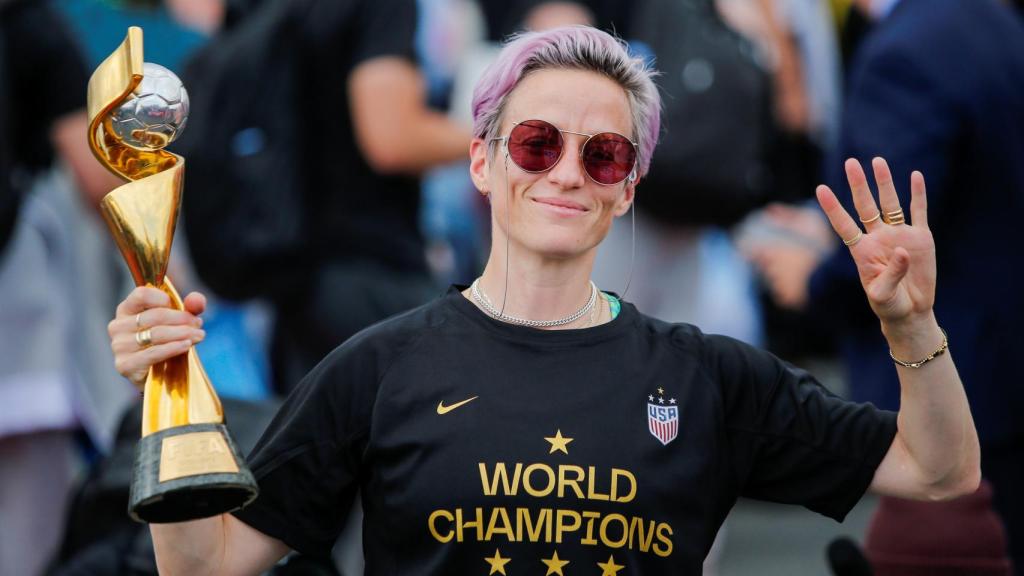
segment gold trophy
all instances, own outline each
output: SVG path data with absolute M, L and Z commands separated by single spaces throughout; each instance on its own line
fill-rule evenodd
M 104 196 L 100 208 L 137 285 L 152 285 L 167 293 L 176 309 L 184 309 L 181 298 L 166 274 L 182 191 L 184 158 L 163 150 L 185 127 L 189 99 L 179 79 L 167 69 L 143 61 L 142 29 L 132 26 L 122 44 L 96 68 L 88 84 L 89 144 L 94 154 L 108 169 L 129 182 Z M 211 516 L 243 507 L 258 495 L 257 485 L 225 428 L 222 407 L 193 347 L 186 353 L 151 367 L 145 384 L 141 440 L 136 449 L 128 512 L 136 520 L 148 522 L 174 522 Z

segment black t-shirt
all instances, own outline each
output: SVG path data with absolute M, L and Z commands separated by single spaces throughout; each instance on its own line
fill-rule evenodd
M 356 144 L 348 91 L 349 76 L 357 66 L 375 58 L 396 57 L 415 62 L 416 3 L 412 0 L 334 0 L 314 3 L 308 22 L 309 60 L 305 65 L 313 84 L 302 94 L 308 109 L 297 115 L 309 143 L 312 203 L 308 213 L 314 221 L 311 230 L 317 250 L 323 259 L 367 259 L 399 270 L 426 272 L 423 240 L 419 230 L 419 181 L 413 176 L 380 174 L 370 167 Z M 346 13 L 342 19 L 336 12 Z
M 262 488 L 260 497 L 237 517 L 305 554 L 327 555 L 342 527 L 357 488 L 362 490 L 366 575 L 520 574 L 565 573 L 622 574 L 700 574 L 702 562 L 724 518 L 739 495 L 802 505 L 838 520 L 860 499 L 896 433 L 896 415 L 834 397 L 805 373 L 760 350 L 725 337 L 705 335 L 691 325 L 665 323 L 643 315 L 628 303 L 612 322 L 584 330 L 541 331 L 502 323 L 487 317 L 453 288 L 446 297 L 361 332 L 329 355 L 292 394 L 248 460 Z

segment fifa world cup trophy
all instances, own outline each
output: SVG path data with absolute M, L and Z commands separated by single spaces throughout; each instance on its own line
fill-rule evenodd
M 95 70 L 88 84 L 89 142 L 94 154 L 110 170 L 127 181 L 102 199 L 102 213 L 137 284 L 157 287 L 169 295 L 173 306 L 183 310 L 183 302 L 166 274 L 182 191 L 184 159 L 163 149 L 186 125 L 189 98 L 177 76 L 160 66 L 143 62 L 142 29 L 131 27 L 124 42 Z M 245 506 L 257 496 L 257 486 L 224 425 L 223 409 L 194 349 L 151 367 L 145 385 L 141 442 L 137 445 L 128 512 L 136 520 L 151 522 L 174 522 L 211 516 Z

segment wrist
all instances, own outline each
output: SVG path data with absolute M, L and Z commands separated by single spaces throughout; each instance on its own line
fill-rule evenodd
M 928 313 L 915 318 L 909 319 L 894 323 L 882 323 L 881 329 L 888 343 L 893 356 L 902 360 L 910 362 L 916 361 L 927 356 L 935 351 L 942 343 L 945 337 L 937 322 L 933 312 L 929 311 Z

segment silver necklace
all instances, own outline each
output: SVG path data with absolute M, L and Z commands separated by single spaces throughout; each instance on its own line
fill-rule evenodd
M 585 315 L 593 309 L 597 298 L 598 290 L 591 280 L 591 294 L 586 304 L 569 316 L 554 320 L 536 320 L 524 319 L 504 314 L 495 308 L 479 286 L 479 278 L 476 278 L 470 288 L 472 297 L 489 315 L 496 319 L 513 324 L 541 328 L 561 326 L 574 322 Z

